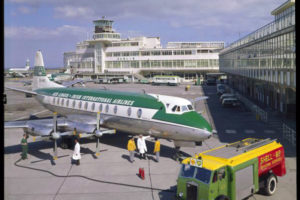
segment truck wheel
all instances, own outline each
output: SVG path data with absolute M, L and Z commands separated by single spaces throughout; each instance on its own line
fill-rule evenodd
M 222 195 L 218 196 L 215 200 L 229 200 L 229 198 L 228 197 L 224 195 Z
M 276 190 L 277 186 L 277 180 L 275 175 L 273 174 L 271 174 L 265 179 L 264 192 L 267 196 L 270 196 L 274 194 Z

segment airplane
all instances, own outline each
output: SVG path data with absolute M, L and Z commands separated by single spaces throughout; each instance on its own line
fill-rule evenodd
M 29 63 L 29 59 L 27 59 L 26 62 L 26 66 L 23 68 L 10 68 L 8 71 L 8 75 L 11 77 L 23 77 L 21 78 L 28 76 L 29 76 L 29 70 L 30 66 Z
M 61 84 L 62 83 L 66 81 L 69 81 L 74 79 L 74 77 L 71 73 L 69 69 L 66 70 L 66 71 L 62 73 L 58 73 L 48 74 L 47 76 L 49 79 L 50 80 Z
M 43 119 L 5 122 L 5 128 L 23 128 L 25 132 L 33 136 L 35 140 L 54 140 L 54 159 L 57 159 L 57 140 L 61 138 L 63 147 L 68 143 L 68 136 L 75 134 L 74 130 L 83 133 L 78 136 L 85 137 L 97 137 L 96 153 L 98 150 L 99 138 L 104 134 L 114 134 L 116 130 L 126 132 L 135 135 L 148 135 L 169 140 L 173 140 L 175 146 L 176 154 L 178 156 L 180 147 L 185 146 L 189 146 L 202 145 L 202 142 L 210 138 L 213 131 L 211 126 L 203 116 L 195 111 L 190 100 L 178 97 L 156 94 L 138 93 L 101 89 L 77 88 L 63 86 L 51 81 L 46 76 L 43 59 L 41 51 L 37 51 L 35 58 L 35 63 L 32 87 L 32 91 L 8 87 L 5 88 L 33 95 L 44 107 L 53 112 L 53 120 L 49 119 Z M 57 115 L 61 115 L 58 119 Z

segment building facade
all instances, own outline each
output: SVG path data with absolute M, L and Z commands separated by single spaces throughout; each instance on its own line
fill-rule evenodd
M 256 101 L 261 105 L 293 117 L 296 111 L 296 56 L 295 52 L 296 48 L 295 21 L 295 0 L 288 0 L 270 13 L 275 16 L 275 20 L 241 39 L 229 45 L 220 52 L 220 72 L 226 73 L 230 84 L 236 89 Z
M 191 78 L 203 75 L 208 72 L 219 72 L 219 53 L 224 47 L 224 42 L 169 42 L 163 49 L 159 37 L 140 37 L 121 39 L 120 34 L 115 32 L 112 28 L 113 21 L 102 18 L 102 19 L 93 21 L 95 26 L 93 39 L 81 42 L 76 45 L 76 52 L 64 52 L 64 67 L 72 67 L 75 73 L 86 73 L 95 74 L 112 73 L 135 74 L 139 73 L 148 76 L 156 74 L 171 74 L 183 77 L 187 75 Z

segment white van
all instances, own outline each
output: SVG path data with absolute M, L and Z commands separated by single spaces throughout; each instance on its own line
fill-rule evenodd
M 222 105 L 223 107 L 228 106 L 237 107 L 235 106 L 240 106 L 240 101 L 235 97 L 227 97 L 229 98 L 224 98 L 222 102 Z
M 219 99 L 221 103 L 223 100 L 223 99 L 227 98 L 236 97 L 235 94 L 231 93 L 225 93 L 221 95 Z

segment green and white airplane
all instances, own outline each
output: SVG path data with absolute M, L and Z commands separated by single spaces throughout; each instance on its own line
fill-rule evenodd
M 54 114 L 54 122 L 50 119 L 42 119 L 22 121 L 5 122 L 5 128 L 23 128 L 28 133 L 33 136 L 37 136 L 37 139 L 50 139 L 55 141 L 55 159 L 57 155 L 56 146 L 57 139 L 72 135 L 75 128 L 84 137 L 95 136 L 100 137 L 102 134 L 115 132 L 115 130 L 137 135 L 141 134 L 161 138 L 173 140 L 178 152 L 180 146 L 200 145 L 204 140 L 211 138 L 212 132 L 212 127 L 201 114 L 197 113 L 193 108 L 192 104 L 189 100 L 182 98 L 157 94 L 137 93 L 118 91 L 105 90 L 82 88 L 77 88 L 65 87 L 49 80 L 46 76 L 42 54 L 38 50 L 35 57 L 35 62 L 32 91 L 28 91 L 20 89 L 5 87 L 16 91 L 28 93 L 32 95 L 46 108 L 62 117 L 58 118 Z

